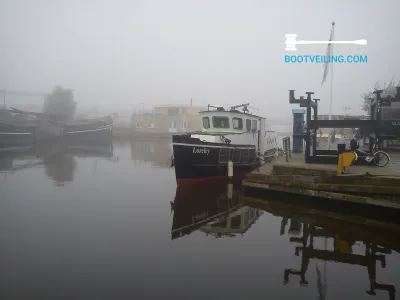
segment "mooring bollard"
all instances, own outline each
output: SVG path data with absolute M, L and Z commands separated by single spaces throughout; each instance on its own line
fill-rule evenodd
M 231 178 L 233 177 L 233 162 L 229 160 L 228 163 L 227 168 L 228 166 L 228 177 Z

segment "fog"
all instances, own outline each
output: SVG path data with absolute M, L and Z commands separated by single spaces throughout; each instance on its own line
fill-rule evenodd
M 290 118 L 292 105 L 288 105 L 288 89 L 295 89 L 298 96 L 312 90 L 320 100 L 320 113 L 328 113 L 330 89 L 330 77 L 321 88 L 323 64 L 284 64 L 285 33 L 296 33 L 302 40 L 329 40 L 332 20 L 336 21 L 335 40 L 354 40 L 364 38 L 368 40 L 368 45 L 335 45 L 334 54 L 368 55 L 368 64 L 335 64 L 333 83 L 333 113 L 344 113 L 344 106 L 350 107 L 350 114 L 360 114 L 361 94 L 373 90 L 374 84 L 399 78 L 400 64 L 398 53 L 400 22 L 398 15 L 400 4 L 399 0 L 366 1 L 356 0 L 318 1 L 314 0 L 294 1 L 210 0 L 195 1 L 187 0 L 106 1 L 48 0 L 0 0 L 0 89 L 48 92 L 57 84 L 73 90 L 80 109 L 96 107 L 128 114 L 143 102 L 146 108 L 159 104 L 190 104 L 191 97 L 194 105 L 219 104 L 228 106 L 248 102 L 268 118 Z M 299 45 L 297 54 L 325 54 L 326 45 Z M 18 101 L 42 104 L 41 98 L 15 99 L 13 105 L 18 107 Z

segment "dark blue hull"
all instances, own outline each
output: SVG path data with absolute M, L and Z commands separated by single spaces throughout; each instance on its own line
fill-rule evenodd
M 232 161 L 233 165 L 233 179 L 243 179 L 245 175 L 260 166 L 260 161 L 256 155 L 256 149 L 254 145 L 239 145 L 216 143 L 203 142 L 198 139 L 183 135 L 173 135 L 173 153 L 175 172 L 177 185 L 190 184 L 219 179 L 228 179 L 228 161 Z

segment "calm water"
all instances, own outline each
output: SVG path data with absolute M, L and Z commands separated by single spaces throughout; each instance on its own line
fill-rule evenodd
M 170 168 L 170 147 L 166 141 L 143 141 L 139 142 L 114 144 L 114 148 L 72 149 L 61 152 L 56 146 L 36 155 L 29 154 L 0 157 L 0 299 L 269 299 L 389 299 L 395 287 L 400 288 L 400 255 L 397 235 L 343 227 L 339 222 L 331 222 L 330 228 L 319 227 L 317 218 L 306 219 L 307 210 L 297 213 L 278 203 L 265 205 L 243 199 L 236 187 L 213 185 L 192 190 L 176 188 L 173 168 Z M 375 283 L 375 296 L 367 294 L 371 287 Z M 343 228 L 340 234 L 333 230 L 335 226 Z

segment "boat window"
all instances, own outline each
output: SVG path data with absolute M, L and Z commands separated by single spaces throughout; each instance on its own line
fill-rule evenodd
M 235 148 L 234 150 L 233 148 L 232 155 L 232 162 L 235 163 L 239 163 L 241 158 L 241 149 Z
M 250 157 L 249 150 L 251 149 L 243 149 L 242 152 L 242 163 L 248 163 L 249 161 L 249 155 Z
M 257 131 L 257 120 L 252 120 L 252 131 L 255 132 Z
M 250 162 L 254 162 L 256 160 L 256 156 L 255 149 L 250 149 L 249 160 Z
M 236 117 L 232 119 L 233 126 L 233 130 L 234 129 L 242 130 L 243 128 L 243 122 L 242 118 L 236 118 Z
M 246 128 L 247 132 L 251 132 L 251 120 L 250 119 L 246 119 Z
M 212 224 L 211 223 L 211 227 L 216 228 L 226 228 L 228 224 L 227 225 L 227 220 L 225 220 L 227 219 L 223 220 L 219 222 Z
M 234 229 L 239 229 L 241 224 L 241 216 L 239 215 L 234 217 L 231 220 L 231 228 Z
M 229 118 L 227 117 L 212 117 L 213 123 L 213 127 L 216 128 L 229 128 Z
M 204 117 L 202 118 L 203 124 L 203 128 L 205 129 L 209 129 L 210 127 L 210 122 L 209 117 Z
M 230 150 L 232 149 L 228 148 L 221 148 L 219 154 L 218 162 L 221 163 L 227 163 L 229 161 L 230 155 Z

